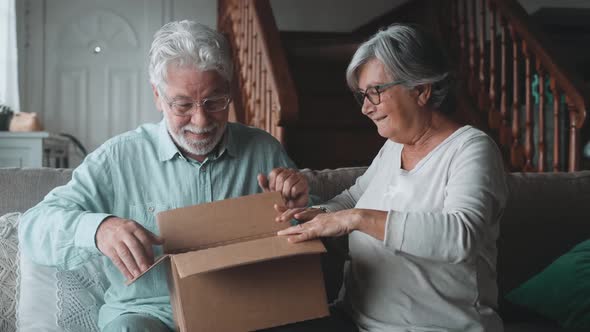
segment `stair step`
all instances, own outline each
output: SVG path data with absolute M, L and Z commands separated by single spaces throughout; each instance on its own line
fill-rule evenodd
M 287 151 L 299 167 L 318 169 L 359 166 L 365 166 L 369 165 L 380 149 L 386 140 L 383 137 L 379 136 L 376 129 L 368 130 L 343 130 L 328 128 L 319 129 L 301 128 L 295 128 L 287 127 L 285 140 Z
M 350 92 L 337 95 L 321 95 L 307 94 L 299 95 L 299 117 L 297 123 L 300 126 L 308 128 L 328 127 L 344 129 L 357 128 L 376 128 L 372 121 L 362 114 L 361 109 Z
M 345 61 L 323 61 L 315 59 L 311 59 L 302 57 L 288 57 L 288 61 L 291 69 L 291 74 L 299 93 L 302 94 L 310 93 L 315 94 L 326 94 L 330 95 L 347 93 L 349 90 L 346 83 L 345 74 L 348 63 L 348 59 Z
M 344 59 L 349 60 L 356 50 L 362 39 L 356 37 L 349 33 L 336 33 L 314 32 L 281 32 L 281 41 L 286 53 L 292 56 L 305 57 L 318 59 L 333 60 Z

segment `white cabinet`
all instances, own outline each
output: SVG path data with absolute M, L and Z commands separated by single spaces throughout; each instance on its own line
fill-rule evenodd
M 46 132 L 12 132 L 0 131 L 0 167 L 58 167 L 67 168 L 69 160 L 69 141 L 67 138 L 50 134 Z
M 43 139 L 49 137 L 48 132 L 0 132 L 0 167 L 43 167 Z

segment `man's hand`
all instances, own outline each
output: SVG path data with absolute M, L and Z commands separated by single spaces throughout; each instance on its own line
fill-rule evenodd
M 99 227 L 96 234 L 96 244 L 98 249 L 112 261 L 126 278 L 130 280 L 142 273 L 152 264 L 154 260 L 153 245 L 160 245 L 164 242 L 162 238 L 148 231 L 135 221 L 116 217 L 109 217 L 102 222 Z
M 309 189 L 306 177 L 295 169 L 275 168 L 269 173 L 268 178 L 263 174 L 259 174 L 257 179 L 260 187 L 262 188 L 264 192 L 273 191 L 277 191 L 281 193 L 285 202 L 285 206 L 289 208 L 305 207 L 308 203 L 308 197 Z

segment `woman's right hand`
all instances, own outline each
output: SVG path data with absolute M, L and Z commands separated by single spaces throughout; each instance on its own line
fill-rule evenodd
M 279 222 L 289 222 L 294 219 L 295 219 L 301 223 L 303 223 L 313 219 L 316 216 L 323 213 L 327 213 L 323 210 L 318 208 L 295 208 L 289 209 L 284 206 L 275 204 L 274 208 L 280 215 L 275 218 L 275 221 Z

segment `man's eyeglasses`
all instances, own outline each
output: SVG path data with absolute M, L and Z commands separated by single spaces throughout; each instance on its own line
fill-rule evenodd
M 200 107 L 207 113 L 214 113 L 226 110 L 231 100 L 229 96 L 225 95 L 221 96 L 216 96 L 205 98 L 200 101 L 185 98 L 177 100 L 171 101 L 162 93 L 160 93 L 164 98 L 170 109 L 174 115 L 179 116 L 189 116 L 195 113 L 193 111 Z
M 359 90 L 353 92 L 355 98 L 361 107 L 363 106 L 364 100 L 366 98 L 374 105 L 379 105 L 381 102 L 380 94 L 386 89 L 393 86 L 404 83 L 403 81 L 392 81 L 392 82 L 381 84 L 370 87 L 364 91 Z

